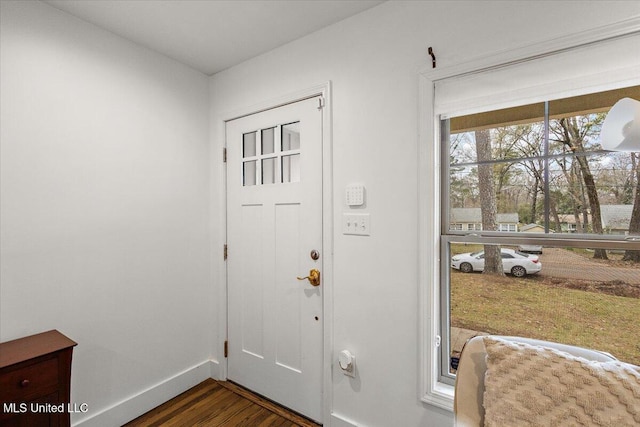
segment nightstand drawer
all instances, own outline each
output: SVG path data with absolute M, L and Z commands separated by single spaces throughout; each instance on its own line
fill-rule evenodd
M 59 359 L 55 357 L 8 372 L 0 376 L 0 401 L 7 402 L 20 402 L 33 399 L 50 393 L 58 388 L 59 378 L 58 369 Z
M 73 347 L 77 344 L 56 330 L 45 332 L 5 342 L 0 343 L 0 406 L 0 427 L 27 427 L 70 427 L 70 412 L 42 411 L 38 405 L 46 407 L 67 408 L 70 401 L 70 379 Z

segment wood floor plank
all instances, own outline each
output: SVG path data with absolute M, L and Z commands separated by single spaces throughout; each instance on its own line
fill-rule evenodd
M 172 400 L 145 414 L 145 425 L 150 426 L 163 426 L 169 424 L 171 419 L 175 418 L 189 411 L 189 408 L 204 400 L 218 400 L 223 396 L 228 394 L 218 383 L 209 383 L 203 382 L 188 391 L 178 396 Z
M 236 396 L 225 393 L 217 399 L 206 399 L 198 402 L 177 417 L 172 420 L 172 424 L 167 424 L 167 426 L 193 425 L 212 426 L 222 426 L 226 424 L 227 420 L 239 412 L 246 410 L 251 406 L 251 402 L 244 400 L 240 400 Z
M 291 411 L 240 386 L 232 382 L 225 381 L 219 384 L 224 387 L 239 395 L 244 397 L 272 412 L 277 414 L 293 422 L 295 426 L 306 427 L 318 427 L 318 424 L 311 421 L 306 418 Z
M 144 423 L 132 425 L 159 426 L 165 426 L 171 423 L 171 420 L 185 413 L 200 401 L 208 399 L 216 399 L 217 395 L 224 394 L 224 389 L 217 384 L 209 384 L 201 383 L 188 391 L 178 396 L 171 401 L 164 404 L 158 407 L 144 415 Z
M 235 384 L 207 379 L 191 389 L 128 423 L 123 427 L 179 427 L 190 426 L 213 427 L 320 427 L 320 426 L 294 413 Z

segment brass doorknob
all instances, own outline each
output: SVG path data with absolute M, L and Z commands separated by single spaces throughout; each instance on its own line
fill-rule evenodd
M 313 286 L 319 286 L 320 284 L 320 272 L 316 269 L 311 269 L 309 273 L 309 276 L 305 277 L 297 277 L 298 280 L 303 280 L 308 279 L 310 284 Z

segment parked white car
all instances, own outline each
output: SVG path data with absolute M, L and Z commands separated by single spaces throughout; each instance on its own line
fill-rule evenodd
M 511 249 L 501 249 L 501 254 L 504 272 L 509 273 L 516 277 L 522 277 L 529 274 L 534 274 L 541 271 L 542 265 L 537 255 L 532 255 Z M 484 270 L 484 251 L 459 254 L 452 257 L 451 262 L 451 267 L 466 273 Z

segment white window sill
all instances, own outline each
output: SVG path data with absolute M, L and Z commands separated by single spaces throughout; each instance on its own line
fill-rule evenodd
M 448 384 L 436 382 L 426 394 L 422 397 L 422 401 L 428 404 L 453 412 L 454 387 Z

